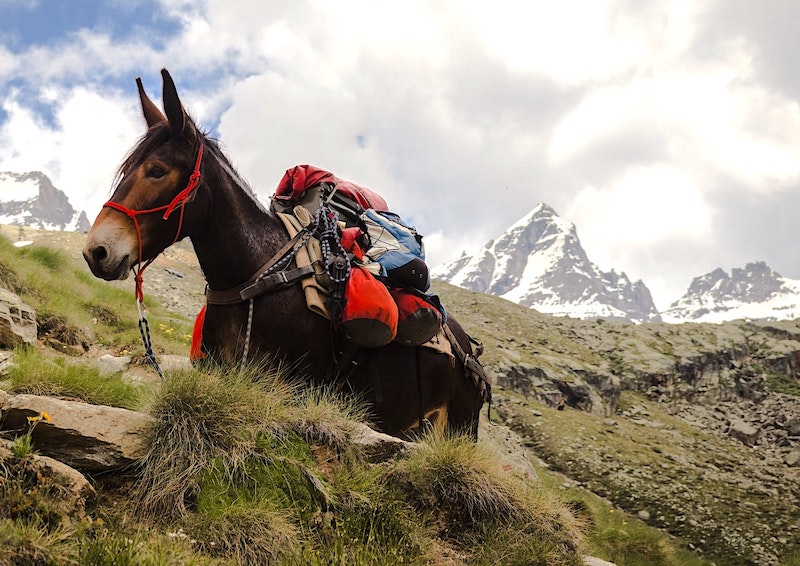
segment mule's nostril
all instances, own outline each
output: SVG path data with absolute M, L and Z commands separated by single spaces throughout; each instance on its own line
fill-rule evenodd
M 108 255 L 107 249 L 103 246 L 98 246 L 91 250 L 92 258 L 96 264 L 105 259 Z

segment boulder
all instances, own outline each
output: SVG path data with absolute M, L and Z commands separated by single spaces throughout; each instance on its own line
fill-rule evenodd
M 25 344 L 34 344 L 37 340 L 37 326 L 35 312 L 33 308 L 23 302 L 16 294 L 4 289 L 0 289 L 0 348 L 13 348 Z
M 127 369 L 132 360 L 131 356 L 115 356 L 108 354 L 98 357 L 96 363 L 98 369 L 101 374 L 111 374 L 123 372 Z
M 800 467 L 800 449 L 794 449 L 785 456 L 784 460 L 786 464 L 790 467 Z
M 732 419 L 730 422 L 729 435 L 748 446 L 754 446 L 759 438 L 761 430 L 744 421 L 736 419 Z
M 532 397 L 551 407 L 562 408 L 567 406 L 601 416 L 610 416 L 615 412 L 621 390 L 620 380 L 613 375 L 589 374 L 580 375 L 583 370 L 579 368 L 571 368 L 563 373 L 569 377 L 558 374 L 554 371 L 526 363 L 503 362 L 496 367 L 491 368 L 499 386 L 517 391 L 528 397 Z
M 29 418 L 45 413 L 50 417 L 50 422 L 39 421 L 33 429 L 32 438 L 35 449 L 45 455 L 56 459 L 82 472 L 91 473 L 110 471 L 128 466 L 137 461 L 145 452 L 141 434 L 153 420 L 148 415 L 124 409 L 32 395 L 13 395 L 0 408 L 0 430 L 27 432 Z
M 403 452 L 415 444 L 400 439 L 374 430 L 363 424 L 356 424 L 350 435 L 350 442 L 357 447 L 360 453 L 365 460 L 372 463 L 382 462 L 390 459 Z
M 93 500 L 96 495 L 96 491 L 83 474 L 67 465 L 50 457 L 32 453 L 29 457 L 33 462 L 35 466 L 43 470 L 46 475 L 51 475 L 56 474 L 63 479 L 71 494 L 79 501 L 81 506 L 86 502 Z M 0 439 L 0 462 L 4 461 L 13 464 L 15 457 L 13 454 L 13 442 Z

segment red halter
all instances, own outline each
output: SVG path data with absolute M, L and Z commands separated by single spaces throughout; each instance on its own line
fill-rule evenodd
M 174 238 L 170 246 L 178 240 L 182 227 L 185 205 L 192 192 L 199 185 L 201 164 L 203 155 L 204 144 L 201 142 L 198 147 L 196 161 L 194 169 L 185 188 L 175 196 L 169 204 L 157 208 L 137 210 L 133 210 L 112 201 L 106 202 L 103 206 L 117 210 L 132 219 L 137 232 L 138 248 L 138 259 L 137 270 L 134 276 L 135 282 L 135 295 L 139 304 L 143 303 L 142 278 L 142 273 L 155 259 L 155 257 L 142 263 L 143 245 L 141 230 L 138 219 L 139 215 L 154 213 L 164 211 L 163 220 L 167 220 L 177 207 L 180 206 L 180 214 L 178 227 Z

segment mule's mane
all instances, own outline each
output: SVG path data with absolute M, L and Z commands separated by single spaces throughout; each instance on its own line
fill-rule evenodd
M 223 177 L 229 177 L 232 185 L 240 189 L 262 210 L 266 212 L 264 205 L 260 202 L 251 186 L 236 170 L 220 148 L 220 141 L 194 127 L 200 140 L 219 162 L 223 167 L 208 167 L 208 159 L 204 163 L 201 181 L 212 181 L 214 185 L 223 182 Z M 124 176 L 144 160 L 146 156 L 162 145 L 168 142 L 172 134 L 166 122 L 150 128 L 138 141 L 117 169 L 112 189 L 117 186 Z

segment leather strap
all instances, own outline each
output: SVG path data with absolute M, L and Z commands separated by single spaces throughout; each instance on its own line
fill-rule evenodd
M 467 353 L 461 346 L 449 326 L 445 323 L 443 326 L 447 338 L 451 345 L 455 355 L 461 362 L 466 370 L 471 374 L 472 380 L 484 401 L 491 403 L 491 392 L 492 382 L 491 377 L 487 375 L 484 369 L 476 357 Z
M 249 300 L 257 296 L 279 290 L 292 285 L 301 279 L 314 273 L 314 265 L 308 265 L 303 267 L 277 272 L 255 281 L 249 281 L 236 287 L 224 290 L 218 290 L 206 289 L 206 300 L 208 304 L 221 305 L 235 304 Z
M 249 280 L 235 287 L 223 290 L 206 289 L 206 300 L 208 304 L 223 305 L 228 305 L 246 301 L 260 294 L 273 291 L 292 284 L 299 279 L 313 272 L 313 268 L 308 272 L 310 266 L 279 272 L 263 277 L 261 275 L 271 268 L 290 253 L 296 253 L 295 246 L 306 245 L 301 241 L 309 233 L 312 226 L 307 226 L 293 237 L 274 255 L 261 267 L 254 274 Z M 262 285 L 262 281 L 270 281 L 267 283 Z M 241 295 L 246 291 L 247 295 Z

